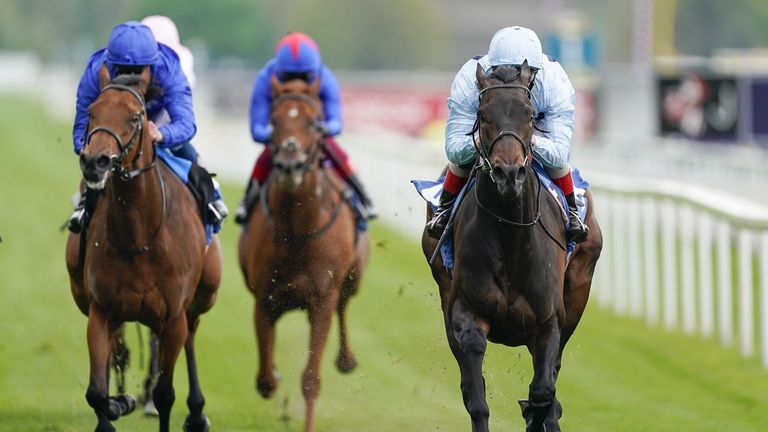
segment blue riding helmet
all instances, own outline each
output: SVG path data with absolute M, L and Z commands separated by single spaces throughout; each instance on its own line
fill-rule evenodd
M 142 66 L 151 64 L 158 58 L 159 52 L 158 45 L 150 28 L 136 21 L 128 21 L 114 27 L 108 42 L 106 51 L 107 57 L 107 61 L 115 65 L 119 65 Z
M 299 32 L 290 32 L 277 43 L 275 50 L 275 57 L 276 61 L 275 70 L 279 79 L 283 79 L 284 74 L 304 73 L 308 74 L 310 83 L 319 72 L 322 66 L 321 56 L 317 43 L 306 34 Z

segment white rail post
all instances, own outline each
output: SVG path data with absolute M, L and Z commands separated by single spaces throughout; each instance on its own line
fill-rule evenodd
M 645 282 L 646 320 L 649 325 L 657 325 L 659 321 L 658 248 L 658 236 L 657 215 L 658 207 L 655 200 L 651 198 L 643 199 L 643 251 L 644 257 L 643 262 L 643 266 L 645 270 Z
M 696 326 L 696 310 L 694 262 L 693 231 L 695 221 L 692 209 L 688 205 L 680 206 L 678 214 L 681 235 L 680 236 L 681 266 L 681 295 L 682 317 L 682 327 L 685 334 L 691 334 L 695 332 Z
M 612 231 L 613 237 L 612 241 L 614 274 L 613 300 L 614 312 L 620 315 L 624 315 L 627 311 L 628 298 L 627 293 L 627 272 L 626 217 L 625 213 L 626 209 L 626 199 L 616 196 L 612 203 L 613 223 Z
M 599 287 L 597 295 L 598 304 L 603 308 L 608 308 L 612 303 L 612 296 L 614 283 L 614 279 L 613 275 L 615 271 L 612 243 L 610 240 L 613 236 L 613 229 L 612 206 L 613 194 L 609 193 L 599 194 L 598 207 L 600 211 L 598 215 L 604 240 L 603 252 L 598 262 L 597 267 L 599 274 Z
M 629 307 L 630 314 L 634 317 L 638 317 L 642 315 L 643 307 L 641 285 L 641 261 L 640 257 L 641 253 L 640 231 L 641 227 L 640 220 L 640 201 L 636 198 L 631 198 L 627 209 L 629 213 L 626 219 L 628 234 L 626 243 L 628 250 L 628 254 L 629 298 L 630 302 Z
M 712 219 L 707 213 L 701 213 L 698 218 L 697 231 L 698 268 L 699 302 L 699 309 L 700 331 L 703 336 L 711 336 L 714 328 L 714 305 L 712 257 L 712 245 L 713 223 Z
M 761 330 L 760 339 L 761 357 L 763 367 L 768 368 L 768 232 L 763 232 L 761 236 L 760 249 L 760 302 L 759 312 L 760 316 L 760 326 Z
M 744 229 L 739 232 L 738 240 L 739 280 L 739 323 L 740 345 L 742 355 L 746 357 L 753 355 L 754 345 L 753 295 L 752 254 L 752 237 L 750 231 Z
M 676 237 L 676 223 L 675 206 L 673 202 L 667 200 L 662 205 L 662 216 L 661 221 L 662 231 L 662 248 L 663 294 L 663 308 L 664 325 L 668 330 L 676 327 L 678 320 L 677 281 L 676 267 L 677 255 L 677 248 L 675 243 Z
M 731 254 L 732 248 L 730 226 L 725 220 L 718 223 L 717 236 L 717 263 L 718 285 L 718 326 L 721 343 L 726 346 L 732 345 L 733 340 L 733 306 L 732 273 Z

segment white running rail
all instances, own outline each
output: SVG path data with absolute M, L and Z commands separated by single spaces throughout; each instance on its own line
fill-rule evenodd
M 605 239 L 603 254 L 597 266 L 593 295 L 601 307 L 610 308 L 618 314 L 644 318 L 649 325 L 662 325 L 668 329 L 680 329 L 687 334 L 699 334 L 708 338 L 716 332 L 722 345 L 729 346 L 737 341 L 741 354 L 746 357 L 754 355 L 757 347 L 763 367 L 768 368 L 768 208 L 740 198 L 689 184 L 657 179 L 632 179 L 591 171 L 585 174 L 595 198 L 597 216 Z

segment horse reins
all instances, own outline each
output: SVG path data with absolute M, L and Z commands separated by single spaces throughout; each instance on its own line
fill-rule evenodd
M 499 133 L 490 143 L 487 147 L 483 145 L 483 138 L 480 126 L 481 118 L 478 112 L 474 127 L 467 135 L 471 136 L 474 144 L 480 155 L 480 160 L 481 170 L 489 172 L 489 176 L 494 183 L 497 183 L 492 172 L 492 167 L 489 159 L 495 144 L 505 137 L 510 136 L 514 138 L 522 147 L 525 156 L 523 162 L 526 172 L 526 176 L 530 175 L 531 151 L 531 145 L 524 140 L 516 131 L 502 129 Z M 526 222 L 516 222 L 503 217 L 495 213 L 484 205 L 480 200 L 478 194 L 478 185 L 475 185 L 474 193 L 476 202 L 481 209 L 493 217 L 499 222 L 512 227 L 530 227 L 536 224 L 540 225 L 547 236 L 557 244 L 562 250 L 567 251 L 566 246 L 555 237 L 548 229 L 541 220 L 540 203 L 541 205 L 540 195 L 542 187 L 541 182 L 536 179 L 538 184 L 536 203 L 536 215 L 533 220 Z M 525 86 L 513 84 L 501 84 L 489 86 L 481 90 L 479 94 L 479 100 L 482 100 L 483 95 L 490 90 L 499 89 L 524 89 L 530 99 L 531 93 L 529 88 Z M 534 113 L 529 120 L 532 124 L 536 118 Z M 475 133 L 477 133 L 479 143 L 474 140 Z

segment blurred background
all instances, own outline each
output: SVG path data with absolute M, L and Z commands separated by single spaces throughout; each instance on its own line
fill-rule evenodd
M 768 4 L 763 0 L 481 0 L 337 0 L 103 1 L 91 0 L 0 0 L 0 305 L 0 332 L 9 339 L 0 345 L 0 430 L 81 430 L 92 426 L 92 414 L 83 397 L 88 378 L 84 320 L 69 297 L 63 259 L 64 234 L 57 230 L 71 210 L 69 201 L 80 175 L 70 147 L 77 84 L 89 54 L 105 45 L 111 29 L 119 22 L 156 14 L 171 16 L 179 28 L 182 43 L 194 53 L 197 84 L 193 94 L 199 131 L 194 141 L 206 165 L 221 177 L 230 209 L 235 209 L 260 148 L 249 139 L 248 113 L 252 82 L 281 36 L 294 30 L 306 32 L 319 43 L 324 61 L 338 76 L 342 88 L 345 131 L 340 140 L 370 190 L 382 216 L 373 226 L 374 255 L 360 295 L 351 303 L 351 339 L 362 365 L 351 377 L 339 377 L 332 368 L 333 341 L 327 349 L 318 430 L 397 430 L 465 431 L 469 423 L 461 400 L 456 367 L 445 342 L 437 293 L 417 244 L 424 221 L 424 205 L 408 181 L 435 178 L 446 162 L 443 147 L 446 100 L 455 71 L 470 57 L 485 54 L 494 31 L 510 25 L 524 25 L 538 32 L 546 52 L 562 63 L 577 90 L 576 125 L 572 162 L 591 183 L 605 244 L 585 319 L 567 349 L 557 393 L 565 408 L 564 430 L 714 430 L 763 431 L 768 418 L 768 174 Z M 221 300 L 201 325 L 201 375 L 212 421 L 222 430 L 301 430 L 302 404 L 298 381 L 306 356 L 306 323 L 301 313 L 287 316 L 278 331 L 278 359 L 285 376 L 276 400 L 263 402 L 251 385 L 256 368 L 250 300 L 235 263 L 237 226 L 229 222 L 222 232 L 226 268 Z M 531 377 L 527 351 L 492 346 L 485 362 L 493 428 L 524 431 L 515 400 L 525 396 Z M 186 387 L 179 373 L 174 417 L 180 425 Z M 127 430 L 146 430 L 151 421 L 138 416 L 120 421 Z M 136 345 L 134 385 L 138 388 L 141 372 L 137 340 Z

